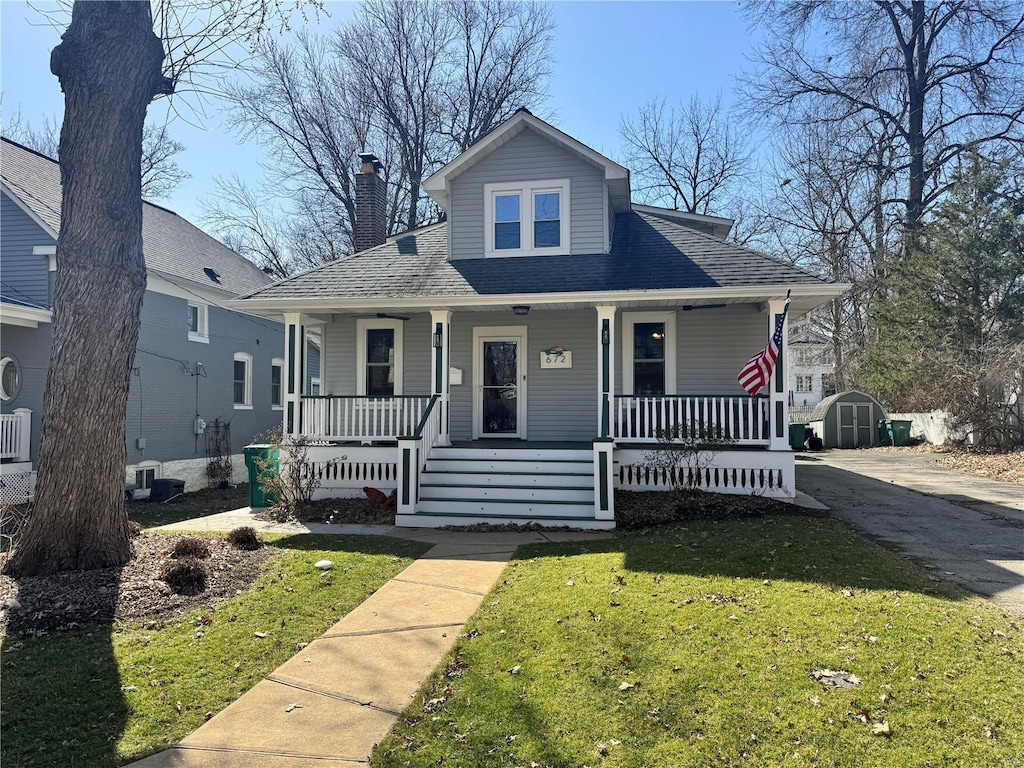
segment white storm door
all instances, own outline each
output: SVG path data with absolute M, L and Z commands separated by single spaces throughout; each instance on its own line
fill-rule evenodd
M 473 407 L 474 438 L 511 438 L 526 439 L 526 326 L 506 327 L 474 328 L 474 384 Z

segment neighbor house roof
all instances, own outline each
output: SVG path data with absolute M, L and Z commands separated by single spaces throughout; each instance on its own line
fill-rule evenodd
M 235 295 L 250 292 L 270 282 L 270 278 L 253 264 L 172 211 L 149 203 L 143 202 L 143 249 L 147 269 L 155 272 L 168 279 L 179 278 L 209 289 Z M 0 158 L 0 178 L 4 186 L 42 227 L 55 239 L 60 230 L 62 192 L 58 162 L 3 137 Z
M 393 238 L 385 244 L 254 291 L 245 298 L 255 304 L 264 301 L 332 299 L 343 305 L 345 299 L 394 299 L 502 296 L 575 292 L 642 292 L 668 289 L 731 288 L 803 284 L 837 292 L 844 287 L 762 254 L 697 231 L 681 223 L 643 212 L 617 214 L 611 253 L 601 254 L 458 260 L 447 261 L 447 226 L 440 224 Z

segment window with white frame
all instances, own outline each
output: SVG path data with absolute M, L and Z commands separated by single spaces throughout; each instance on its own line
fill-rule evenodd
M 570 244 L 569 198 L 570 184 L 568 179 L 546 181 L 493 184 L 485 184 L 485 256 L 528 256 L 564 254 L 569 252 Z
M 310 381 L 310 395 L 317 396 L 321 394 L 321 379 L 318 377 L 312 377 Z
M 402 394 L 403 364 L 403 321 L 394 319 L 366 319 L 357 321 L 357 395 L 380 397 L 388 397 Z
M 622 383 L 624 394 L 647 396 L 656 396 L 676 393 L 676 356 L 675 351 L 677 346 L 675 312 L 639 312 L 623 314 L 623 345 Z
M 209 343 L 208 314 L 208 305 L 192 302 L 188 302 L 187 319 L 188 317 L 188 337 L 190 341 L 205 343 Z
M 271 373 L 271 404 L 274 409 L 283 409 L 283 381 L 284 361 L 280 358 L 274 358 L 272 362 Z
M 235 409 L 252 409 L 252 356 L 247 353 L 235 353 L 233 364 L 233 403 Z
M 796 375 L 796 392 L 813 392 L 813 375 Z
M 154 480 L 161 477 L 161 463 L 154 461 L 139 462 L 135 467 L 135 484 L 138 490 L 147 490 L 151 489 Z

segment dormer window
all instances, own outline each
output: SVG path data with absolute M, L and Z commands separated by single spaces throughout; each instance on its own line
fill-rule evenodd
M 485 208 L 486 218 L 485 255 L 489 257 L 555 255 L 569 253 L 569 179 L 533 182 L 522 182 L 485 185 Z

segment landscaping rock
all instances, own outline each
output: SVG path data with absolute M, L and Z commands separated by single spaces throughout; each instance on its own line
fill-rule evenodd
M 326 560 L 321 560 L 315 563 L 315 568 L 326 571 L 327 570 L 333 570 L 334 566 L 333 562 L 325 559 Z

